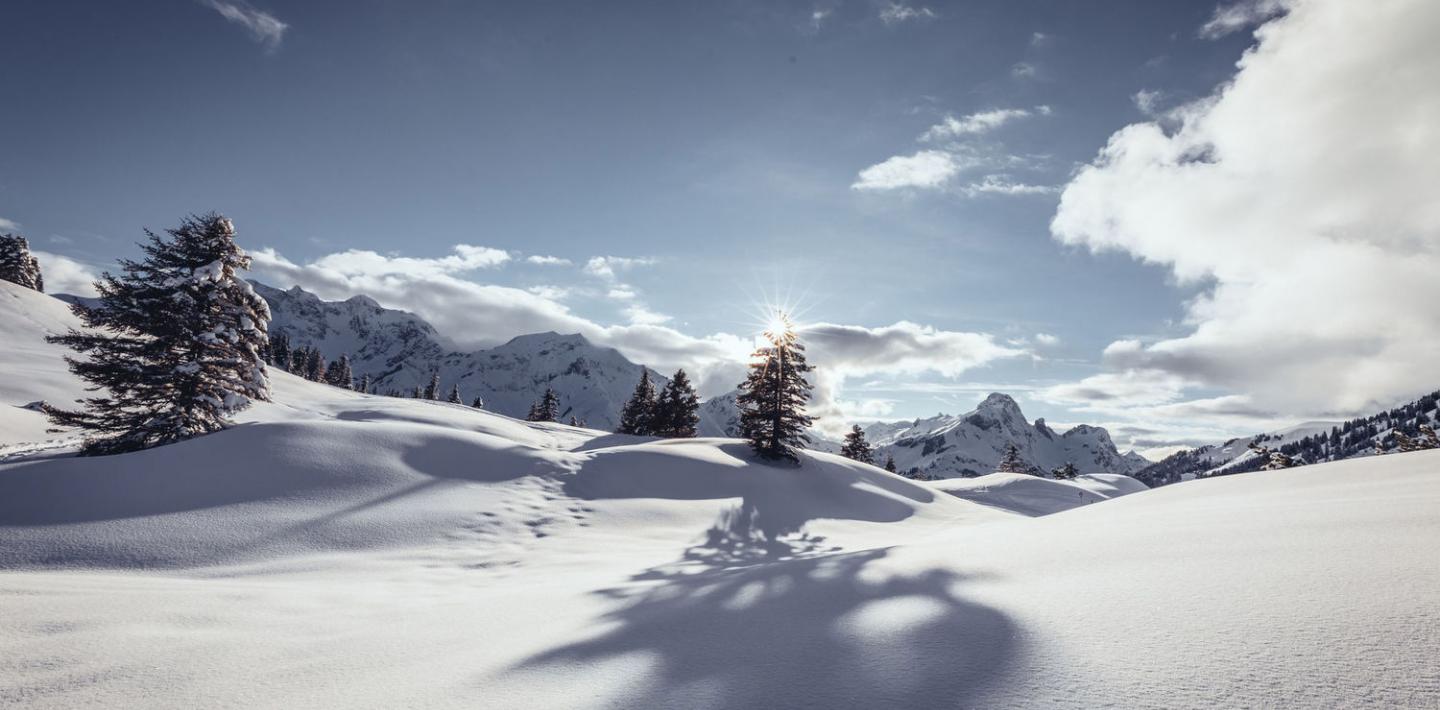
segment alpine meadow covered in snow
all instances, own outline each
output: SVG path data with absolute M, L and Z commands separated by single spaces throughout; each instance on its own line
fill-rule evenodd
M 1 7 L 7 123 L 0 142 L 0 707 L 515 708 L 1440 708 L 1440 42 L 1440 4 L 1417 0 L 1235 0 L 1020 2 L 396 3 L 213 0 L 136 4 L 59 0 Z

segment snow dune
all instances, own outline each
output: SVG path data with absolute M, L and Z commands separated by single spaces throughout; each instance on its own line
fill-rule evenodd
M 655 441 L 548 424 L 531 424 L 455 405 L 361 395 L 277 374 L 274 403 L 257 405 L 232 430 L 156 450 L 87 460 L 32 446 L 0 464 L 0 706 L 35 708 L 118 707 L 872 708 L 883 707 L 1440 707 L 1440 563 L 1440 452 L 1424 452 L 1197 481 L 1131 494 L 1126 477 L 1089 476 L 1072 483 L 1000 476 L 923 485 L 827 454 L 808 453 L 799 467 L 764 465 L 732 440 Z M 1052 494 L 1100 502 L 1041 517 Z M 7 368 L 0 396 L 17 391 Z
M 1122 474 L 1083 474 L 1073 480 L 1053 480 L 1025 474 L 998 472 L 974 478 L 945 479 L 927 482 L 929 487 L 956 497 L 1027 516 L 1047 515 L 1149 489 L 1143 483 Z

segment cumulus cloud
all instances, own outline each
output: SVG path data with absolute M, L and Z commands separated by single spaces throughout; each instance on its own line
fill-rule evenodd
M 650 257 L 631 257 L 598 256 L 590 258 L 584 267 L 584 271 L 589 274 L 606 279 L 615 279 L 618 272 L 629 270 L 636 267 L 647 266 L 655 264 L 656 260 Z
M 1169 112 L 1176 124 L 1140 123 L 1115 132 L 1094 163 L 1080 170 L 1066 187 L 1050 229 L 1057 240 L 1098 250 L 1120 250 L 1169 269 L 1180 281 L 1205 287 L 1187 309 L 1188 334 L 1148 343 L 1123 339 L 1107 347 L 1103 361 L 1118 373 L 1147 373 L 1168 394 L 1174 385 L 1216 388 L 1228 413 L 1301 417 L 1348 415 L 1367 411 L 1432 390 L 1440 375 L 1440 203 L 1433 194 L 1440 183 L 1440 48 L 1429 31 L 1440 24 L 1440 4 L 1421 0 L 1396 0 L 1384 3 L 1248 3 L 1221 8 L 1209 31 L 1282 12 L 1256 30 L 1257 44 L 1240 60 L 1235 77 L 1209 97 Z
M 1048 347 L 1052 347 L 1058 345 L 1060 341 L 1060 337 L 1047 333 L 1036 333 L 1033 338 L 1037 344 Z
M 385 255 L 366 250 L 349 250 L 324 256 L 316 264 L 321 268 L 348 276 L 374 276 L 399 275 L 420 277 L 454 273 L 498 266 L 511 259 L 507 252 L 487 247 L 460 244 L 453 247 L 454 255 L 436 258 L 416 258 Z
M 1132 100 L 1138 110 L 1142 113 L 1148 116 L 1156 116 L 1159 103 L 1163 96 L 1163 92 L 1156 90 L 1141 89 L 1132 96 Z
M 1016 182 L 1007 176 L 1001 175 L 988 175 L 977 182 L 971 183 L 962 188 L 962 192 L 967 196 L 974 197 L 987 194 L 1006 195 L 1022 195 L 1045 194 L 1057 192 L 1058 188 L 1053 186 L 1029 184 Z
M 279 46 L 289 25 L 281 21 L 273 15 L 255 8 L 243 0 L 201 0 L 204 4 L 215 10 L 228 21 L 245 28 L 254 40 L 272 50 Z
M 39 262 L 46 292 L 54 294 L 68 294 L 86 297 L 98 296 L 93 284 L 98 276 L 94 269 L 88 265 L 65 256 L 32 249 L 32 254 Z
M 916 7 L 897 2 L 891 2 L 880 8 L 879 17 L 885 25 L 894 25 L 910 21 L 926 20 L 935 19 L 938 15 L 932 9 L 922 6 Z
M 851 188 L 857 190 L 890 190 L 909 187 L 924 188 L 933 188 L 942 186 L 960 170 L 961 164 L 952 153 L 940 150 L 923 150 L 908 156 L 895 156 L 861 171 Z
M 524 260 L 528 263 L 536 265 L 553 266 L 569 266 L 573 263 L 568 259 L 547 255 L 530 255 Z

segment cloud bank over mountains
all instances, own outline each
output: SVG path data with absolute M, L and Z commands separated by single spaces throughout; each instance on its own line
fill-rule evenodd
M 1361 3 L 1266 0 L 1222 7 L 1202 34 L 1215 37 L 1265 19 L 1232 80 L 1204 99 L 1167 112 L 1168 121 L 1132 124 L 1115 133 L 1097 157 L 1066 185 L 1051 228 L 1056 240 L 1098 251 L 1119 250 L 1167 268 L 1179 282 L 1207 286 L 1187 307 L 1186 334 L 1179 337 L 1118 339 L 1103 351 L 1108 371 L 1082 382 L 1050 389 L 1050 400 L 1133 418 L 1138 413 L 1231 416 L 1330 416 L 1362 412 L 1433 389 L 1440 376 L 1440 174 L 1440 51 L 1432 30 L 1440 25 L 1440 4 L 1418 0 Z M 1236 394 L 1194 396 L 1207 388 Z

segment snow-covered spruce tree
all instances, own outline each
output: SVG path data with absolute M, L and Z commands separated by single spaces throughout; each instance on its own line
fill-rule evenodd
M 286 369 L 290 373 L 300 377 L 305 377 L 306 364 L 308 360 L 308 352 L 304 346 L 294 348 L 291 352 L 289 365 Z
M 43 293 L 43 279 L 38 261 L 30 252 L 27 240 L 22 236 L 11 234 L 0 235 L 0 279 Z
M 766 459 L 787 459 L 798 463 L 799 457 L 795 450 L 810 442 L 806 431 L 814 421 L 804 411 L 811 394 L 811 385 L 803 376 L 814 368 L 806 362 L 803 345 L 788 320 L 782 317 L 783 325 L 765 333 L 768 344 L 759 348 L 753 355 L 748 377 L 740 386 L 737 402 L 741 409 L 741 430 L 757 454 Z
M 540 399 L 531 408 L 526 420 L 538 422 L 555 422 L 559 415 L 559 405 L 558 396 L 548 385 Z
M 1015 444 L 1011 441 L 1007 446 L 1002 458 L 997 467 L 997 471 L 1001 472 L 1018 473 L 1030 473 L 1030 466 L 1024 462 Z
M 1055 468 L 1051 472 L 1052 477 L 1057 480 L 1072 480 L 1078 477 L 1078 469 L 1073 463 L 1068 461 L 1063 466 Z
M 438 400 L 440 397 L 440 391 L 441 385 L 439 376 L 438 373 L 432 373 L 432 377 L 422 393 L 421 398 L 429 400 Z
M 359 383 L 357 386 L 357 391 L 366 394 L 371 394 L 372 382 L 371 377 L 368 373 L 362 375 Z
M 696 427 L 699 421 L 699 402 L 698 397 L 684 370 L 680 369 L 675 372 L 670 381 L 662 390 L 656 402 L 651 430 L 654 435 L 669 438 L 692 438 L 696 436 Z
M 470 406 L 476 409 L 484 409 L 484 401 L 482 397 L 476 396 L 472 402 Z
M 888 456 L 888 454 L 883 467 L 887 472 L 893 473 L 897 473 L 897 468 L 893 456 Z
M 327 383 L 345 389 L 354 389 L 354 380 L 350 362 L 347 354 L 342 354 L 337 360 L 332 362 L 327 368 L 325 377 Z
M 290 365 L 291 351 L 288 336 L 282 332 L 270 334 L 269 343 L 270 358 L 268 362 L 279 369 L 288 371 Z
M 260 357 L 270 317 L 268 306 L 237 273 L 249 267 L 250 259 L 235 243 L 232 222 L 217 214 L 188 218 L 164 238 L 146 230 L 150 241 L 140 244 L 144 257 L 141 261 L 121 260 L 119 276 L 106 273 L 96 283 L 100 302 L 94 307 L 76 304 L 71 309 L 89 329 L 49 338 L 71 348 L 83 357 L 66 357 L 72 372 L 108 395 L 86 398 L 80 411 L 47 409 L 54 424 L 91 431 L 81 453 L 95 455 L 128 452 L 177 441 L 225 428 L 229 416 L 257 400 L 268 400 L 270 392 L 266 369 Z
M 571 416 L 568 421 L 568 425 L 574 427 L 579 427 L 580 425 L 579 421 L 576 416 L 572 415 Z
M 840 452 L 842 456 L 862 463 L 873 464 L 873 451 L 865 437 L 862 428 L 857 424 L 845 435 L 843 444 Z
M 642 375 L 633 392 L 631 398 L 622 406 L 621 419 L 616 433 L 646 436 L 654 434 L 653 425 L 656 412 L 657 396 L 647 368 L 642 368 Z
M 464 404 L 457 384 L 453 384 L 447 400 L 447 402 L 455 404 Z

